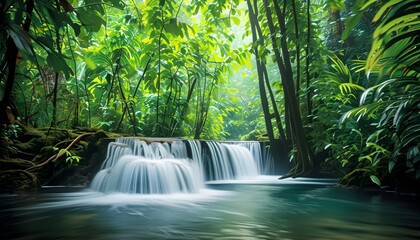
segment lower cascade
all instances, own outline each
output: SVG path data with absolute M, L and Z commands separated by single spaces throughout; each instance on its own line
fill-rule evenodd
M 101 168 L 92 181 L 91 190 L 108 193 L 118 192 L 122 193 L 151 194 L 195 193 L 204 187 L 204 181 L 244 179 L 255 177 L 260 173 L 262 167 L 261 154 L 258 142 L 234 143 L 224 143 L 209 141 L 203 143 L 196 140 L 176 140 L 169 143 L 153 142 L 149 143 L 135 138 L 120 138 L 108 145 L 106 158 Z

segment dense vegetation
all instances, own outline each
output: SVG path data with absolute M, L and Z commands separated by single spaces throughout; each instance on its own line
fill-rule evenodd
M 420 7 L 415 0 L 370 1 L 356 0 L 339 1 L 251 0 L 242 1 L 212 0 L 58 0 L 54 1 L 6 0 L 0 3 L 1 18 L 0 79 L 0 122 L 3 143 L 12 143 L 31 126 L 36 128 L 65 129 L 95 128 L 113 132 L 145 136 L 186 137 L 201 139 L 246 139 L 268 140 L 277 159 L 287 156 L 295 166 L 286 176 L 301 176 L 317 171 L 340 172 L 340 183 L 344 185 L 406 187 L 418 188 L 420 176 L 420 104 L 419 57 Z M 12 158 L 13 154 L 2 154 L 4 158 Z M 12 151 L 12 147 L 4 147 L 3 151 Z M 70 158 L 77 155 L 69 152 Z

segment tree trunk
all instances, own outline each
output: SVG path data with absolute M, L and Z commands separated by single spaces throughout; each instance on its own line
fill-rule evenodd
M 252 5 L 250 0 L 247 0 L 249 12 L 253 42 L 253 49 L 256 59 L 258 78 L 260 97 L 263 110 L 265 123 L 268 137 L 270 142 L 270 149 L 274 159 L 275 159 L 275 166 L 276 170 L 281 170 L 281 161 L 284 156 L 284 151 L 282 151 L 284 146 L 279 140 L 275 139 L 272 121 L 272 115 L 269 109 L 269 103 L 266 92 L 266 85 L 268 88 L 269 84 L 266 84 L 266 79 L 268 83 L 268 76 L 263 61 L 261 61 L 260 54 L 258 50 L 258 45 L 263 44 L 261 36 L 258 38 L 257 33 L 258 30 L 262 36 L 262 34 L 260 30 L 256 12 L 258 11 L 256 6 L 256 2 L 254 2 L 254 8 Z M 280 121 L 279 132 L 282 127 Z M 284 137 L 284 133 L 279 135 Z
M 285 114 L 289 114 L 289 119 L 288 123 L 291 133 L 291 138 L 293 146 L 293 158 L 296 166 L 287 174 L 283 177 L 306 175 L 312 170 L 312 153 L 305 135 L 302 121 L 297 100 L 293 77 L 293 73 L 288 46 L 286 40 L 287 33 L 285 23 L 285 16 L 284 14 L 285 10 L 281 11 L 280 6 L 277 0 L 273 1 L 276 15 L 280 30 L 280 34 L 281 54 L 275 37 L 277 35 L 273 21 L 272 16 L 271 8 L 267 0 L 264 0 L 264 6 L 269 27 L 271 34 L 273 47 L 280 72 L 284 91 L 285 103 L 289 107 Z
M 312 120 L 312 109 L 311 92 L 309 87 L 310 83 L 310 70 L 309 72 L 310 59 L 309 55 L 310 53 L 311 33 L 311 26 L 310 5 L 310 0 L 307 0 L 307 13 L 306 11 L 307 17 L 307 45 L 305 50 L 306 60 L 306 86 L 307 90 L 306 94 L 307 108 L 307 115 L 309 119 L 309 122 L 313 121 Z
M 0 101 L 0 125 L 6 124 L 10 123 L 8 116 L 8 107 L 10 106 L 11 96 L 15 79 L 16 67 L 16 61 L 18 54 L 18 50 L 12 38 L 9 36 L 6 43 L 7 49 L 5 55 L 5 64 L 1 64 L 6 68 L 4 68 L 7 75 L 4 88 L 4 93 L 3 97 Z M 23 30 L 28 33 L 31 23 L 31 16 L 34 9 L 34 0 L 28 0 L 26 4 L 26 16 L 25 21 L 23 25 Z

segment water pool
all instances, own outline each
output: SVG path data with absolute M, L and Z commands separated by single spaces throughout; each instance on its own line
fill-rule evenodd
M 1 239 L 382 239 L 420 239 L 420 209 L 418 200 L 409 196 L 402 197 L 391 193 L 378 193 L 337 188 L 331 179 L 315 179 L 279 180 L 274 176 L 265 176 L 251 181 L 230 181 L 206 182 L 206 189 L 194 194 L 146 195 L 114 194 L 106 194 L 88 191 L 58 193 L 56 188 L 44 193 L 20 196 L 14 195 L 0 195 Z

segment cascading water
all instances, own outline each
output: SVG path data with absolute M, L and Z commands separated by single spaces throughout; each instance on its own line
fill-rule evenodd
M 259 174 L 257 165 L 250 151 L 246 147 L 234 144 L 220 143 L 218 142 L 208 141 L 207 144 L 211 161 L 205 161 L 205 170 L 207 174 L 207 180 L 220 180 L 243 179 L 257 176 Z
M 184 157 L 187 156 L 185 145 L 183 148 L 178 141 L 173 141 L 172 153 L 168 143 L 164 143 L 154 142 L 148 145 L 146 142 L 130 138 L 117 139 L 116 143 L 111 143 L 108 147 L 107 157 L 100 170 L 94 178 L 91 185 L 92 190 L 103 192 L 116 192 L 146 194 L 194 193 L 199 191 L 201 179 L 193 172 L 195 163 Z M 176 159 L 174 155 L 182 158 Z M 124 154 L 114 153 L 116 151 Z
M 155 142 L 149 143 L 133 138 L 121 138 L 108 145 L 107 157 L 100 170 L 93 179 L 91 186 L 93 190 L 107 193 L 114 192 L 145 194 L 195 193 L 204 187 L 205 181 L 247 179 L 255 177 L 260 173 L 262 168 L 261 155 L 258 142 L 219 143 L 211 141 L 205 142 L 207 151 L 203 151 L 202 142 L 195 140 L 164 142 L 165 143 Z
M 251 153 L 257 166 L 258 171 L 260 174 L 264 172 L 264 164 L 262 159 L 262 155 L 260 143 L 259 142 L 251 141 L 242 141 L 240 142 L 235 142 L 235 144 L 246 147 Z

